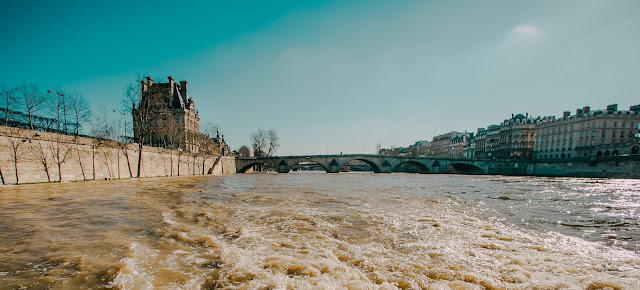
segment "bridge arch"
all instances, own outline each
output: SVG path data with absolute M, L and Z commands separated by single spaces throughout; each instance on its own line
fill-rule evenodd
M 328 172 L 327 169 L 326 165 L 314 160 L 309 159 L 307 160 L 300 160 L 294 163 L 292 161 L 291 167 L 290 165 L 287 169 L 287 171 L 281 171 L 281 173 L 285 173 L 290 171 L 290 169 L 297 165 L 304 163 L 318 165 L 322 167 L 326 172 Z
M 257 165 L 263 166 L 266 168 L 264 169 L 270 168 L 268 164 L 264 162 L 254 162 L 247 165 L 246 165 L 238 170 L 237 169 L 237 173 L 245 173 L 250 169 Z
M 391 172 L 398 172 L 417 173 L 424 174 L 431 173 L 431 171 L 425 164 L 415 161 L 403 161 L 398 164 L 392 168 Z
M 441 173 L 450 174 L 467 174 L 471 175 L 480 174 L 485 174 L 485 171 L 479 167 L 474 165 L 463 163 L 452 163 L 454 164 L 450 164 L 442 169 Z
M 361 161 L 365 163 L 370 166 L 374 173 L 380 173 L 382 172 L 380 166 L 374 162 L 363 158 L 354 158 L 349 160 L 348 160 L 340 167 L 346 166 L 349 162 L 354 161 Z

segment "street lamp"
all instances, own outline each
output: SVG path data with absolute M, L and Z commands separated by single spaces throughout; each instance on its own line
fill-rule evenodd
M 65 134 L 68 134 L 67 123 L 66 103 L 66 98 L 64 98 L 64 92 L 60 93 L 62 92 L 55 90 L 57 91 L 55 91 L 59 98 L 62 97 L 62 105 L 64 121 L 64 128 Z M 59 108 L 58 109 L 58 121 L 57 119 L 58 132 L 56 133 L 60 133 L 60 124 Z M 47 92 L 49 95 L 52 94 L 52 90 L 50 88 Z M 59 106 L 59 102 L 58 105 Z

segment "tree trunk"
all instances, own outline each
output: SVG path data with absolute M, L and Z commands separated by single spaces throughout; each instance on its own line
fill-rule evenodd
M 14 158 L 14 164 L 15 174 L 16 180 L 16 184 L 19 184 L 19 177 L 17 163 L 17 158 Z
M 3 175 L 2 172 L 1 167 L 0 170 L 0 177 L 2 181 L 2 184 L 5 185 L 5 180 Z
M 141 170 L 142 156 L 142 151 L 143 147 L 142 142 L 144 140 L 140 140 L 139 147 L 138 165 L 137 168 L 137 178 L 140 178 L 141 174 Z
M 83 176 L 83 180 L 86 180 L 86 178 L 82 162 L 82 157 L 80 156 L 79 147 L 76 143 L 76 151 L 78 158 L 78 162 Z
M 95 144 L 92 149 L 92 160 L 93 176 L 93 180 L 96 180 L 95 162 Z
M 127 167 L 131 178 L 133 177 L 132 170 L 131 171 L 130 161 L 128 156 L 128 152 L 125 144 L 125 146 L 122 147 L 122 150 L 127 162 Z
M 56 164 L 58 165 L 58 170 L 59 182 L 62 182 L 61 175 L 61 163 Z
M 45 165 L 43 165 L 47 176 L 48 182 L 51 182 L 49 170 L 47 166 Z

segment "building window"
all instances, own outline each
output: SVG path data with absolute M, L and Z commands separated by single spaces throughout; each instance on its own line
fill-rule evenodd
M 607 123 L 608 122 L 604 121 L 602 126 L 606 128 L 607 127 Z
M 622 122 L 622 126 L 623 128 L 626 127 L 626 122 Z
M 616 131 L 612 131 L 612 137 L 616 137 Z
M 602 132 L 602 137 L 606 137 L 606 132 L 604 129 Z
M 616 120 L 613 124 L 614 128 L 616 128 L 618 124 L 618 123 Z
M 592 131 L 592 133 L 591 137 L 595 137 L 596 133 L 596 131 Z

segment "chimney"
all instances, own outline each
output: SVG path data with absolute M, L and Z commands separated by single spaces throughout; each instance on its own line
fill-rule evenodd
M 607 106 L 607 111 L 617 111 L 617 108 L 618 104 L 612 104 Z
M 578 108 L 577 110 L 576 108 L 576 115 L 582 115 L 583 113 L 583 109 Z
M 590 107 L 588 106 L 584 106 L 583 109 L 583 114 L 586 114 L 590 112 Z
M 150 77 L 146 77 L 148 84 L 148 86 L 150 89 L 153 83 L 153 79 Z
M 184 98 L 184 102 L 186 103 L 188 99 L 187 81 L 180 81 L 180 92 L 183 98 Z
M 168 76 L 169 84 L 169 95 L 172 96 L 174 95 L 174 78 L 173 78 L 170 76 Z
M 147 90 L 147 83 L 143 81 L 140 81 L 141 85 L 141 95 L 145 95 L 144 94 Z
M 570 116 L 570 111 L 564 111 L 563 114 L 563 118 L 566 118 Z
M 629 110 L 635 112 L 640 112 L 640 104 L 636 105 L 630 106 Z

